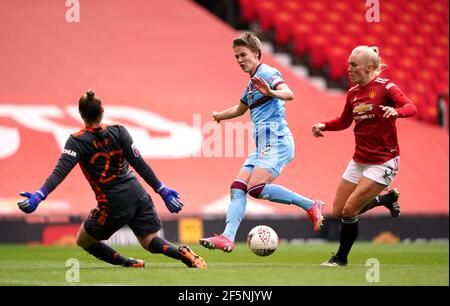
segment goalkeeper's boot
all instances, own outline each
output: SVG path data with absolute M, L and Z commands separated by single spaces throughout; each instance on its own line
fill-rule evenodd
M 400 193 L 398 189 L 394 188 L 395 189 L 390 190 L 386 193 L 382 202 L 383 205 L 387 208 L 388 208 L 392 217 L 398 217 L 400 214 L 400 206 L 398 202 L 399 196 L 400 198 Z
M 319 231 L 323 225 L 323 219 L 324 221 L 323 212 L 323 208 L 325 205 L 323 201 L 319 200 L 314 200 L 314 204 L 313 205 L 307 212 L 307 214 L 311 222 L 312 222 L 314 231 Z
M 127 267 L 134 267 L 136 268 L 145 267 L 145 261 L 137 259 L 131 258 L 132 257 L 128 258 L 122 263 L 122 266 Z
M 321 264 L 321 266 L 332 267 L 343 266 L 347 266 L 348 264 L 347 260 L 344 261 L 339 259 L 338 258 L 337 256 L 333 255 L 329 260 Z
M 232 252 L 234 248 L 234 243 L 226 237 L 223 235 L 215 235 L 214 237 L 204 238 L 203 238 L 199 240 L 200 244 L 206 248 L 214 250 L 215 249 L 220 249 L 224 251 L 225 252 Z
M 202 269 L 207 268 L 207 265 L 203 258 L 196 254 L 187 246 L 184 245 L 179 247 L 179 253 L 181 257 L 181 261 L 189 267 L 192 268 L 198 268 Z

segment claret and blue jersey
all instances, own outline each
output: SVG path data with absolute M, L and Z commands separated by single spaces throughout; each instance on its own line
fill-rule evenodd
M 264 96 L 253 84 L 250 79 L 240 101 L 249 107 L 250 111 L 250 115 L 253 125 L 253 135 L 256 145 L 256 151 L 250 154 L 243 167 L 250 169 L 254 167 L 261 167 L 271 172 L 273 176 L 278 176 L 281 172 L 284 166 L 294 158 L 294 141 L 292 135 L 285 118 L 285 110 L 284 101 L 274 97 Z M 259 77 L 265 80 L 272 89 L 276 89 L 279 84 L 285 83 L 279 71 L 265 64 L 260 64 L 257 68 L 255 74 L 251 77 Z
M 291 135 L 287 122 L 285 119 L 285 112 L 284 101 L 274 97 L 265 96 L 258 91 L 250 79 L 245 90 L 241 97 L 241 102 L 248 106 L 250 110 L 250 114 L 254 129 L 253 134 L 256 141 L 259 130 L 268 126 L 273 127 L 277 136 L 286 136 Z M 257 68 L 255 74 L 251 77 L 259 77 L 264 79 L 273 90 L 280 84 L 285 83 L 281 76 L 280 72 L 276 69 L 265 64 L 260 64 Z

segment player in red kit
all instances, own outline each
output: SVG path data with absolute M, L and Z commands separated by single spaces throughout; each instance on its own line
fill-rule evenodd
M 356 146 L 353 157 L 344 173 L 337 189 L 333 205 L 333 215 L 341 221 L 340 245 L 337 254 L 321 265 L 328 266 L 345 266 L 348 262 L 347 258 L 352 246 L 358 235 L 358 215 L 374 207 L 384 205 L 390 210 L 393 217 L 399 216 L 398 198 L 400 193 L 395 189 L 384 195 L 378 195 L 391 184 L 399 170 L 399 148 L 395 123 L 397 118 L 404 118 L 416 115 L 417 109 L 411 101 L 391 80 L 379 77 L 382 65 L 378 47 L 358 46 L 352 52 L 348 60 L 349 64 L 348 72 L 352 83 L 357 85 L 349 89 L 345 106 L 341 116 L 333 120 L 318 123 L 312 126 L 312 132 L 315 137 L 323 137 L 323 131 L 337 131 L 346 129 L 355 121 L 354 133 Z

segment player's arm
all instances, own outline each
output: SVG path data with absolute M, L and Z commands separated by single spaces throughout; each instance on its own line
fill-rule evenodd
M 167 187 L 158 179 L 156 175 L 152 169 L 145 161 L 142 157 L 140 153 L 137 149 L 134 144 L 131 136 L 125 127 L 120 127 L 121 133 L 121 143 L 124 151 L 124 155 L 127 160 L 140 176 L 145 180 L 147 184 L 151 186 L 156 193 L 160 194 L 164 201 L 169 211 L 173 213 L 178 213 L 182 208 L 184 204 L 179 201 L 180 195 L 176 191 L 171 189 Z
M 347 128 L 351 125 L 353 121 L 353 117 L 352 108 L 350 103 L 348 98 L 341 116 L 329 121 L 316 123 L 316 124 L 312 126 L 312 132 L 313 136 L 318 137 L 323 137 L 323 131 L 336 131 L 343 130 Z
M 79 161 L 80 157 L 80 153 L 74 140 L 71 136 L 66 143 L 62 154 L 52 173 L 51 174 L 40 189 L 33 193 L 27 192 L 21 192 L 20 195 L 26 197 L 25 200 L 18 202 L 18 205 L 21 210 L 26 213 L 32 213 L 43 200 L 61 183 L 76 165 Z
M 244 103 L 242 102 L 237 105 L 233 106 L 226 110 L 221 112 L 214 112 L 213 115 L 213 119 L 218 123 L 220 123 L 220 121 L 230 119 L 241 116 L 248 110 L 248 106 Z
M 387 94 L 389 98 L 393 103 L 394 107 L 382 105 L 380 107 L 384 113 L 383 116 L 385 118 L 393 117 L 394 118 L 398 117 L 399 118 L 405 118 L 413 116 L 417 113 L 417 108 L 409 98 L 393 83 L 389 82 L 386 86 Z
M 147 184 L 153 188 L 156 193 L 159 187 L 160 187 L 161 183 L 150 166 L 145 162 L 140 153 L 133 142 L 132 138 L 127 129 L 123 127 L 120 127 L 122 147 L 123 147 L 125 157 L 130 164 L 136 171 L 145 181 Z
M 290 101 L 294 99 L 294 95 L 293 93 L 287 84 L 283 81 L 281 81 L 275 84 L 273 90 L 270 86 L 263 78 L 259 77 L 254 77 L 251 79 L 254 85 L 264 96 L 268 96 L 280 99 L 286 101 Z

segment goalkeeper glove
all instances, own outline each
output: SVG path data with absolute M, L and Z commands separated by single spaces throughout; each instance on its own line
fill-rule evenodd
M 46 198 L 48 194 L 47 190 L 43 187 L 34 193 L 26 192 L 21 192 L 20 195 L 26 197 L 27 199 L 18 202 L 18 205 L 20 209 L 24 212 L 28 214 L 31 213 L 36 210 L 40 202 Z
M 182 208 L 184 204 L 179 201 L 180 195 L 176 191 L 171 189 L 167 187 L 163 184 L 161 184 L 157 191 L 160 195 L 164 201 L 168 209 L 171 213 L 178 213 Z

